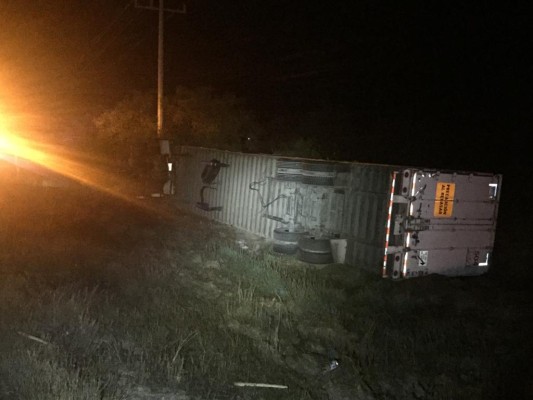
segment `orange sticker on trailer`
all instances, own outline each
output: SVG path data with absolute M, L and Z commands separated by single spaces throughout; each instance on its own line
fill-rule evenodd
M 455 191 L 455 183 L 439 182 L 437 184 L 435 197 L 434 214 L 435 217 L 448 218 L 452 216 L 453 210 L 453 206 Z

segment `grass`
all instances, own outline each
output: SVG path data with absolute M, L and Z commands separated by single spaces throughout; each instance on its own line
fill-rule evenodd
M 531 352 L 527 331 L 518 329 L 528 312 L 515 307 L 523 300 L 523 291 L 509 297 L 489 276 L 474 279 L 420 278 L 403 282 L 389 282 L 351 267 L 335 265 L 320 269 L 288 257 L 273 255 L 268 246 L 253 252 L 242 250 L 231 236 L 232 230 L 180 212 L 172 223 L 110 200 L 82 194 L 92 200 L 90 207 L 79 208 L 74 201 L 60 208 L 48 198 L 38 207 L 25 207 L 22 201 L 2 215 L 0 302 L 0 399 L 147 399 L 152 398 L 251 399 L 323 399 L 352 398 L 387 399 L 495 399 L 506 393 L 520 399 L 526 392 L 523 369 Z M 257 382 L 287 385 L 289 389 L 235 388 L 233 382 Z M 333 359 L 339 361 L 339 368 L 329 372 L 325 369 Z M 97 234 L 105 227 L 106 235 Z

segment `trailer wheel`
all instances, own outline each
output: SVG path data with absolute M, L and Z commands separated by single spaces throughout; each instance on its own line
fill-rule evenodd
M 297 258 L 301 261 L 313 264 L 330 264 L 334 262 L 333 257 L 331 253 L 316 253 L 303 251 L 300 249 L 298 249 Z
M 292 231 L 286 228 L 276 228 L 273 235 L 275 240 L 298 243 L 299 238 L 300 238 L 304 235 L 305 235 L 309 232 L 299 231 Z
M 331 253 L 331 244 L 329 238 L 318 238 L 311 236 L 306 235 L 300 238 L 298 242 L 298 248 L 306 252 L 319 253 Z
M 297 243 L 285 242 L 275 241 L 272 248 L 273 252 L 280 254 L 285 254 L 292 255 L 296 253 L 298 249 Z
M 276 228 L 274 231 L 274 238 L 273 251 L 277 253 L 284 254 L 295 254 L 298 248 L 298 242 L 299 238 L 308 232 L 290 230 L 286 228 Z

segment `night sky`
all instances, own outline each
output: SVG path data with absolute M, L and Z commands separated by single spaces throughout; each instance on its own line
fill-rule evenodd
M 496 172 L 503 172 L 521 166 L 521 139 L 531 127 L 526 114 L 532 104 L 530 92 L 526 92 L 528 12 L 517 3 L 508 7 L 478 2 L 416 2 L 344 1 L 339 2 L 240 0 L 227 1 L 187 0 L 187 14 L 165 14 L 165 92 L 173 92 L 177 85 L 208 86 L 243 96 L 254 111 L 265 120 L 275 117 L 289 124 L 297 117 L 312 114 L 321 115 L 324 135 L 344 145 L 343 159 Z M 63 119 L 67 136 L 89 122 L 94 115 L 110 107 L 132 90 L 157 90 L 157 12 L 138 8 L 130 0 L 3 0 L 0 4 L 0 65 L 4 79 L 9 81 L 30 106 Z M 177 8 L 184 3 L 174 0 L 165 0 L 166 7 Z

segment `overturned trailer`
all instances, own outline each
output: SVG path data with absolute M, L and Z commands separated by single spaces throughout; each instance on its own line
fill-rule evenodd
M 177 157 L 175 173 L 177 200 L 185 207 L 203 216 L 270 239 L 274 239 L 274 231 L 284 227 L 288 232 L 297 230 L 311 232 L 314 236 L 346 240 L 344 263 L 369 270 L 394 279 L 415 277 L 434 273 L 451 276 L 471 276 L 486 273 L 491 265 L 502 180 L 502 174 L 445 170 L 352 162 L 341 162 L 233 152 L 198 147 L 184 146 Z

